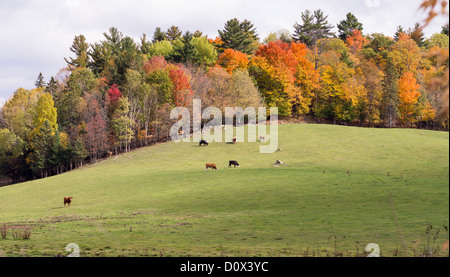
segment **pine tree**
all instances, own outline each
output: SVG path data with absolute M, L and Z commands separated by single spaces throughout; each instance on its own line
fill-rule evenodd
M 320 10 L 315 10 L 313 14 L 308 10 L 302 13 L 301 17 L 302 21 L 302 24 L 294 23 L 294 31 L 293 38 L 298 42 L 304 43 L 310 47 L 315 47 L 317 42 L 319 39 L 332 37 L 335 34 L 330 30 L 334 27 L 329 24 L 327 20 L 328 16 L 325 16 L 323 12 L 319 9 Z
M 185 63 L 194 61 L 196 53 L 196 50 L 194 45 L 192 41 L 193 37 L 193 34 L 188 31 L 185 33 L 181 39 L 180 43 L 174 45 L 174 53 L 173 57 L 174 61 L 179 63 L 180 62 Z
M 144 33 L 141 38 L 140 51 L 142 53 L 145 55 L 148 55 L 150 52 L 150 43 L 147 39 L 146 34 Z
M 70 59 L 69 61 L 66 57 L 64 59 L 68 65 L 76 68 L 79 67 L 87 67 L 89 62 L 89 54 L 88 56 L 89 45 L 86 41 L 85 37 L 83 35 L 79 35 L 74 38 L 74 41 L 71 47 L 70 46 L 70 51 L 74 53 L 76 57 L 77 58 L 68 58 Z
M 398 25 L 396 31 L 395 35 L 394 36 L 394 41 L 397 42 L 399 38 L 401 33 L 405 34 L 406 32 L 401 25 Z
M 170 41 L 174 41 L 181 37 L 182 35 L 182 31 L 176 26 L 172 26 L 166 31 L 165 35 L 166 39 Z
M 193 34 L 194 37 L 199 38 L 203 36 L 203 34 L 200 30 L 196 30 Z
M 153 35 L 152 43 L 153 43 L 165 40 L 166 38 L 166 33 L 162 31 L 160 27 L 156 27 Z
M 113 53 L 113 55 L 116 55 L 120 53 L 120 46 L 123 39 L 123 33 L 119 31 L 118 30 L 117 28 L 113 27 L 112 26 L 109 30 L 109 33 L 103 33 L 103 34 L 106 39 L 107 40 L 103 43 L 107 46 L 109 46 Z
M 244 21 L 240 23 L 241 30 L 250 38 L 258 42 L 259 38 L 253 23 L 252 24 L 249 20 L 245 19 Z
M 88 65 L 92 72 L 97 76 L 101 74 L 104 71 L 105 67 L 111 56 L 112 52 L 110 48 L 108 48 L 104 42 L 100 42 L 102 43 L 96 43 L 91 46 L 91 49 L 88 54 L 89 54 L 90 58 Z
M 43 124 L 36 131 L 30 138 L 29 142 L 31 151 L 27 158 L 27 162 L 30 166 L 33 172 L 41 177 L 46 177 L 49 175 L 49 171 L 56 165 L 54 164 L 59 164 L 58 153 L 54 150 L 58 151 L 55 147 L 59 143 L 59 136 L 56 135 L 57 130 L 55 130 L 49 120 L 45 120 Z
M 219 30 L 219 37 L 223 43 L 219 49 L 221 53 L 226 49 L 230 48 L 244 53 L 250 55 L 256 50 L 252 45 L 258 38 L 256 31 L 250 21 L 244 20 L 241 24 L 238 19 L 234 18 L 226 22 L 223 30 Z
M 49 79 L 51 80 L 47 83 L 46 90 L 48 92 L 53 96 L 56 91 L 57 87 L 58 84 L 53 76 Z
M 441 33 L 446 35 L 449 36 L 449 23 L 445 24 L 443 27 L 442 25 L 442 29 Z
M 303 25 L 301 25 L 296 22 L 294 25 L 294 31 L 293 38 L 298 42 L 304 43 L 310 47 L 314 45 L 315 44 L 317 40 L 314 27 L 314 15 L 308 10 L 307 10 L 301 14 L 302 24 Z
M 356 17 L 356 16 L 351 13 L 348 13 L 345 20 L 341 21 L 340 24 L 337 25 L 339 34 L 339 38 L 340 38 L 345 41 L 350 36 L 354 30 L 358 30 L 361 31 L 363 30 L 362 23 L 360 23 Z
M 39 73 L 39 74 L 36 81 L 35 82 L 35 86 L 36 88 L 45 87 L 45 85 L 44 78 L 42 73 Z
M 414 28 L 409 30 L 409 34 L 412 39 L 416 42 L 419 47 L 425 47 L 428 45 L 428 41 L 426 40 L 425 35 L 423 31 L 423 27 L 421 27 L 419 23 L 414 24 Z

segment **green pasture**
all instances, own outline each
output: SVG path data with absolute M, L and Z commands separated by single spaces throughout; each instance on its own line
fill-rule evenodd
M 67 255 L 65 248 L 68 243 L 78 243 L 81 256 L 353 256 L 364 255 L 364 247 L 370 243 L 377 243 L 383 256 L 418 256 L 431 247 L 436 255 L 449 255 L 440 248 L 448 237 L 449 207 L 449 133 L 407 129 L 371 129 L 329 125 L 287 124 L 279 126 L 279 151 L 272 154 L 260 154 L 259 148 L 264 142 L 231 144 L 215 142 L 200 148 L 197 143 L 166 143 L 133 151 L 61 175 L 0 188 L 0 226 L 6 227 L 6 239 L 0 238 L 0 256 L 53 256 L 59 254 Z M 27 229 L 31 231 L 30 239 L 13 238 L 13 233 L 19 234 Z M 73 196 L 71 208 L 63 208 L 64 196 Z M 239 160 L 240 168 L 228 168 L 228 160 Z M 216 163 L 218 171 L 205 170 L 205 163 Z M 278 168 L 273 165 L 277 159 L 285 163 Z M 427 233 L 427 224 L 431 224 L 434 228 Z

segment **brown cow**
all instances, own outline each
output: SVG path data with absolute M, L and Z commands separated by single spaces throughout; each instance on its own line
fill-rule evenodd
M 70 207 L 73 197 L 64 197 L 64 206 L 65 208 L 67 203 L 68 207 Z
M 214 170 L 218 170 L 217 166 L 213 163 L 206 163 L 206 170 L 208 170 L 210 168 Z

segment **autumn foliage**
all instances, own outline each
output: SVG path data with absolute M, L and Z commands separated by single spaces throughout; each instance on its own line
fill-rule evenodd
M 408 123 L 411 116 L 414 112 L 414 105 L 418 100 L 421 95 L 419 91 L 420 86 L 417 82 L 412 72 L 405 72 L 399 80 L 399 99 L 400 101 L 399 110 L 401 114 L 401 118 L 403 122 Z
M 356 53 L 364 47 L 365 45 L 369 43 L 369 41 L 363 36 L 361 31 L 356 29 L 355 29 L 349 37 L 347 37 L 346 42 L 349 48 L 352 53 Z
M 169 76 L 172 81 L 173 85 L 173 89 L 174 105 L 181 107 L 186 107 L 192 103 L 193 92 L 191 88 L 187 74 L 180 68 L 170 70 Z
M 82 35 L 76 37 L 70 49 L 76 57 L 65 59 L 69 67 L 61 69 L 46 86 L 41 73 L 37 88 L 32 90 L 18 89 L 0 110 L 0 132 L 8 141 L 8 149 L 0 149 L 12 155 L 7 162 L 0 160 L 0 170 L 18 180 L 45 176 L 58 173 L 104 157 L 108 155 L 166 140 L 172 123 L 169 114 L 173 107 L 184 107 L 191 111 L 193 99 L 201 99 L 203 109 L 213 106 L 223 110 L 227 107 L 277 107 L 279 116 L 301 118 L 308 121 L 374 127 L 411 127 L 449 130 L 448 69 L 448 28 L 426 40 L 419 31 L 423 26 L 417 25 L 416 31 L 398 31 L 394 38 L 380 33 L 366 34 L 354 15 L 339 23 L 341 36 L 333 36 L 325 14 L 320 10 L 313 13 L 305 12 L 294 33 L 260 38 L 254 25 L 249 21 L 229 20 L 216 38 L 210 40 L 199 31 L 194 34 L 182 31 L 174 26 L 170 35 L 155 31 L 152 43 L 143 35 L 139 43 L 112 27 L 103 40 L 89 44 Z M 421 8 L 429 13 L 426 23 L 438 14 L 446 14 L 447 0 L 424 0 Z
M 119 89 L 117 84 L 114 84 L 108 89 L 107 94 L 107 98 L 109 103 L 113 106 L 117 104 L 119 100 L 122 95 L 121 91 Z
M 245 69 L 248 67 L 249 61 L 246 54 L 243 53 L 239 51 L 231 49 L 227 49 L 221 54 L 220 54 L 218 59 L 217 64 L 226 69 L 228 73 L 232 74 L 235 70 L 240 69 Z
M 267 44 L 259 47 L 250 63 L 251 67 L 250 72 L 257 78 L 257 82 L 261 91 L 265 97 L 267 104 L 277 106 L 280 110 L 282 115 L 297 115 L 307 114 L 310 110 L 311 100 L 313 96 L 314 90 L 318 88 L 318 74 L 314 68 L 314 64 L 307 59 L 308 47 L 302 43 L 287 43 L 279 41 L 272 41 Z

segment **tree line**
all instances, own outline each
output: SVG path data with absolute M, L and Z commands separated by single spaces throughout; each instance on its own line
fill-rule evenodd
M 114 28 L 110 28 L 101 41 L 88 43 L 83 35 L 76 35 L 70 49 L 72 57 L 64 58 L 68 66 L 46 81 L 40 73 L 32 90 L 19 88 L 0 110 L 0 172 L 10 177 L 16 182 L 58 174 L 111 155 L 120 153 L 169 139 L 169 129 L 175 121 L 169 119 L 171 108 L 178 106 L 192 108 L 192 99 L 202 99 L 202 109 L 212 105 L 223 110 L 227 107 L 278 107 L 280 116 L 290 118 L 308 118 L 325 122 L 376 127 L 410 127 L 449 130 L 448 93 L 448 24 L 438 33 L 426 38 L 419 23 L 406 30 L 400 25 L 392 38 L 381 33 L 363 34 L 363 26 L 351 12 L 337 25 L 338 33 L 334 34 L 323 10 L 305 10 L 294 26 L 294 33 L 279 29 L 261 40 L 255 26 L 248 20 L 230 19 L 215 38 L 207 38 L 200 30 L 182 32 L 176 25 L 167 29 L 155 28 L 151 42 L 144 33 L 138 42 Z

